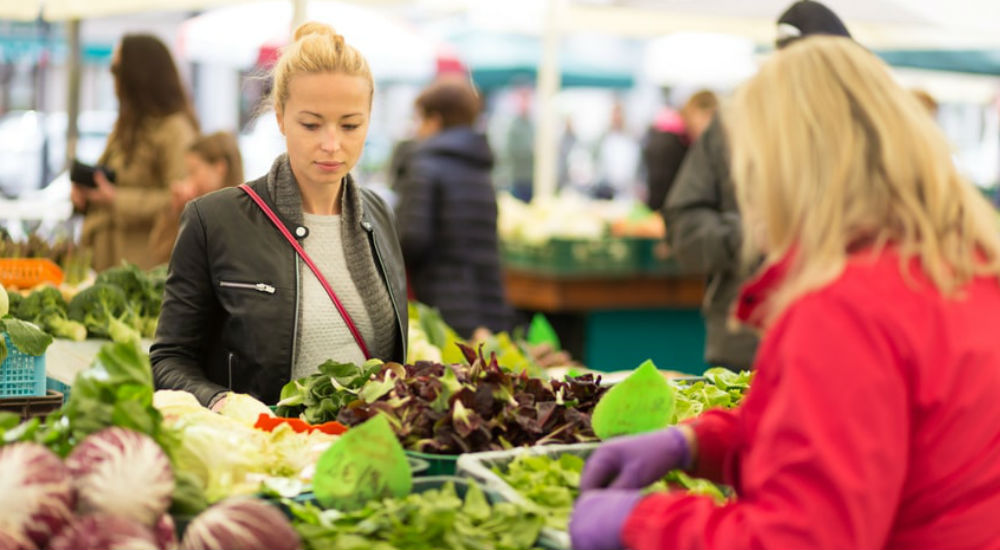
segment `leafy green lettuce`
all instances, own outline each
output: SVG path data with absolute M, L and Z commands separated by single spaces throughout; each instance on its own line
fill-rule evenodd
M 489 504 L 482 490 L 474 484 L 470 484 L 464 499 L 459 497 L 453 484 L 449 482 L 440 489 L 411 494 L 403 498 L 372 501 L 360 510 L 349 512 L 321 509 L 314 505 L 284 501 L 293 513 L 293 525 L 302 537 L 307 549 L 315 550 L 335 548 L 339 550 L 401 550 L 430 548 L 520 550 L 534 547 L 543 524 L 542 518 L 534 511 L 509 503 Z

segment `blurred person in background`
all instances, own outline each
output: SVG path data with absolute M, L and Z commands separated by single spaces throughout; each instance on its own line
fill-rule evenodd
M 636 185 L 638 177 L 640 150 L 638 142 L 626 129 L 624 109 L 620 101 L 616 101 L 612 108 L 610 124 L 607 132 L 600 141 L 597 154 L 598 180 L 592 192 L 593 196 L 600 199 L 631 198 L 636 196 Z
M 995 327 L 1000 325 L 1000 238 L 992 209 L 984 197 L 957 172 L 944 135 L 877 56 L 844 37 L 810 37 L 776 54 L 736 95 L 725 120 L 733 154 L 732 168 L 747 242 L 745 258 L 765 255 L 764 266 L 742 292 L 734 316 L 764 332 L 752 386 L 739 408 L 711 410 L 680 426 L 605 442 L 586 460 L 570 525 L 572 548 L 579 550 L 693 548 L 1000 548 L 1000 446 L 1000 354 Z M 645 494 L 644 488 L 676 467 L 733 488 L 735 495 L 721 504 L 711 496 L 680 491 Z
M 198 123 L 173 59 L 167 47 L 155 36 L 143 34 L 124 35 L 113 54 L 111 67 L 119 106 L 118 116 L 104 152 L 97 163 L 115 172 L 117 180 L 112 184 L 100 170 L 95 175 L 96 187 L 90 188 L 76 183 L 72 186 L 71 199 L 75 210 L 84 214 L 81 245 L 93 251 L 93 267 L 97 272 L 119 264 L 124 259 L 148 270 L 157 263 L 148 245 L 155 219 L 171 202 L 170 184 L 184 176 L 185 168 L 184 155 L 198 135 Z
M 156 388 L 182 390 L 194 394 L 205 407 L 223 408 L 227 392 L 247 393 L 268 404 L 275 404 L 285 383 L 317 373 L 317 367 L 327 361 L 360 364 L 372 358 L 403 363 L 406 356 L 408 314 L 404 264 L 391 211 L 376 193 L 359 185 L 350 175 L 363 153 L 371 117 L 374 82 L 367 59 L 328 25 L 310 21 L 300 25 L 272 71 L 274 85 L 270 99 L 288 151 L 276 157 L 268 174 L 235 188 L 226 188 L 190 201 L 181 216 L 179 233 L 169 265 L 162 310 L 150 356 Z
M 729 154 L 722 125 L 717 115 L 687 154 L 662 208 L 670 248 L 676 259 L 685 269 L 705 274 L 707 282 L 702 311 L 706 324 L 705 362 L 711 366 L 721 366 L 734 370 L 750 369 L 759 340 L 755 332 L 742 328 L 730 328 L 727 319 L 740 288 L 747 275 L 738 262 L 742 239 L 740 215 L 729 171 Z M 837 14 L 819 2 L 804 0 L 793 3 L 778 19 L 776 45 L 779 49 L 809 35 L 851 36 Z
M 231 133 L 219 131 L 199 138 L 191 145 L 184 158 L 187 176 L 183 179 L 175 182 L 171 187 L 171 203 L 161 211 L 154 224 L 150 237 L 149 245 L 153 263 L 157 265 L 168 262 L 178 233 L 180 216 L 183 209 L 189 201 L 206 194 L 227 187 L 234 187 L 244 182 L 241 156 L 236 138 Z
M 464 338 L 469 338 L 476 328 L 483 327 L 495 332 L 510 329 L 512 311 L 506 301 L 501 276 L 497 230 L 497 199 L 491 176 L 494 158 L 486 137 L 472 128 L 481 110 L 480 98 L 468 80 L 460 77 L 441 78 L 424 90 L 415 102 L 419 121 L 417 136 L 420 141 L 413 152 L 403 178 L 396 187 L 399 197 L 396 210 L 398 231 L 412 290 L 416 300 L 439 309 L 444 320 Z
M 533 194 L 534 160 L 534 126 L 531 116 L 532 93 L 530 88 L 525 87 L 518 90 L 515 96 L 517 115 L 511 122 L 506 135 L 506 149 L 507 161 L 510 165 L 511 191 L 512 195 L 521 200 L 527 202 L 531 201 Z
M 646 204 L 650 209 L 658 211 L 662 208 L 670 187 L 675 179 L 690 145 L 698 139 L 710 123 L 718 106 L 718 98 L 711 90 L 700 90 L 692 95 L 679 112 L 666 108 L 659 113 L 647 135 L 643 149 L 643 160 L 646 168 L 647 180 Z
M 571 184 L 571 173 L 570 166 L 572 152 L 577 147 L 579 142 L 574 127 L 572 117 L 566 117 L 563 132 L 560 137 L 558 147 L 557 186 L 557 191 L 560 191 Z

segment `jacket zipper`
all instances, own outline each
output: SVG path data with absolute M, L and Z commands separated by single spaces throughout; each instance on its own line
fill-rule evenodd
M 234 353 L 229 351 L 228 358 L 228 387 L 231 391 L 233 389 L 232 382 L 232 377 Z
M 393 290 L 393 286 L 386 271 L 378 243 L 375 237 L 373 227 L 370 222 L 364 222 L 363 227 L 368 233 L 372 243 L 378 263 L 386 283 L 389 295 L 393 308 L 400 334 L 402 346 L 403 359 L 404 363 L 406 359 L 406 333 L 401 320 Z
M 290 373 L 294 371 L 297 358 L 297 334 L 299 321 L 300 295 L 300 258 L 297 253 L 293 253 L 295 260 L 295 302 L 293 324 L 293 330 L 291 348 L 291 354 Z
M 276 290 L 274 286 L 264 283 L 243 283 L 224 281 L 220 281 L 218 286 L 228 288 L 237 288 L 253 290 L 269 294 L 275 294 Z

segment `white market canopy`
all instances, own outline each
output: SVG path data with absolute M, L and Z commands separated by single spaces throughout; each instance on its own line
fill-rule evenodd
M 253 66 L 263 54 L 288 42 L 293 18 L 293 4 L 286 0 L 274 0 L 212 9 L 184 22 L 180 30 L 178 44 L 181 55 L 192 61 L 226 64 L 244 68 Z M 312 1 L 307 4 L 304 18 L 329 24 L 338 32 L 343 34 L 347 42 L 364 53 L 377 80 L 425 81 L 433 76 L 440 49 L 438 45 L 405 22 L 356 4 L 326 1 Z

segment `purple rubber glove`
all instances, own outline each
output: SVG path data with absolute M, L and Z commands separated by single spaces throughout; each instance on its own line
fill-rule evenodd
M 624 548 L 621 533 L 627 518 L 643 496 L 639 490 L 606 489 L 582 493 L 575 503 L 569 526 L 571 546 L 574 550 L 619 550 Z
M 611 439 L 600 446 L 587 460 L 581 476 L 580 487 L 581 491 L 585 491 L 607 487 L 613 489 L 641 489 L 661 479 L 671 470 L 690 467 L 691 453 L 687 440 L 681 430 L 675 427 L 636 436 L 629 436 Z

